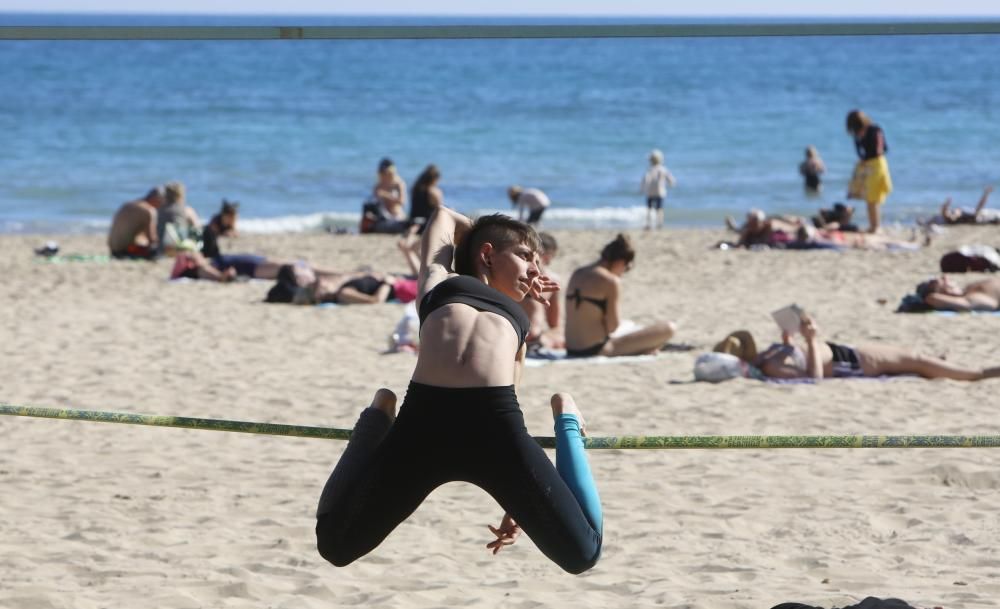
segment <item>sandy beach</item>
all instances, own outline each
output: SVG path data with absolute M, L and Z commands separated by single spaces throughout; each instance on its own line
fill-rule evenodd
M 1000 453 L 995 449 L 714 451 L 596 451 L 589 455 L 605 507 L 605 543 L 602 561 L 583 577 L 564 574 L 524 538 L 495 558 L 484 549 L 502 510 L 480 489 L 456 483 L 439 489 L 373 553 L 347 568 L 335 569 L 316 553 L 313 526 L 318 494 L 344 442 L 0 416 L 0 607 L 14 609 L 261 607 L 289 608 L 366 607 L 629 607 L 765 609 L 785 600 L 840 607 L 869 596 L 897 596 L 922 607 L 988 608 L 1000 597 Z M 939 256 L 961 244 L 1000 242 L 997 228 L 950 228 L 929 247 L 916 252 L 755 252 L 710 250 L 724 231 L 700 229 L 632 233 L 638 252 L 636 268 L 624 279 L 624 316 L 639 323 L 671 318 L 681 325 L 676 340 L 700 347 L 689 353 L 664 353 L 652 361 L 529 367 L 518 392 L 530 431 L 551 436 L 549 395 L 569 390 L 586 414 L 590 435 L 789 434 L 999 434 L 995 412 L 1000 381 L 833 380 L 814 385 L 778 385 L 743 379 L 715 385 L 693 382 L 693 359 L 731 331 L 746 327 L 763 343 L 779 336 L 768 312 L 795 301 L 815 315 L 825 338 L 851 344 L 875 341 L 918 347 L 970 366 L 1000 364 L 1000 316 L 895 315 L 900 298 L 937 269 Z M 379 385 L 393 389 L 402 399 L 415 359 L 411 354 L 383 354 L 402 305 L 303 307 L 262 304 L 269 283 L 167 282 L 172 261 L 43 264 L 31 252 L 49 236 L 3 236 L 0 241 L 0 401 L 14 404 L 218 418 L 349 428 Z M 391 237 L 317 234 L 245 235 L 224 245 L 225 252 L 255 252 L 343 269 L 405 270 Z M 575 266 L 595 259 L 611 231 L 553 231 L 562 248 L 552 268 L 566 278 Z M 104 253 L 103 235 L 57 236 L 64 253 Z

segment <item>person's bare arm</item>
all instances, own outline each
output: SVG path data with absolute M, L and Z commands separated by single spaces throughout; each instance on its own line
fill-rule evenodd
M 390 284 L 384 283 L 378 287 L 374 294 L 366 294 L 352 287 L 343 287 L 337 293 L 336 298 L 338 303 L 345 304 L 377 304 L 386 302 L 391 288 Z
M 609 335 L 615 331 L 620 326 L 620 282 L 616 276 L 611 281 L 606 297 L 606 308 L 604 318 L 604 325 L 606 333 Z
M 962 312 L 976 310 L 969 298 L 965 296 L 955 296 L 946 294 L 932 293 L 927 296 L 924 300 L 926 304 L 936 310 L 945 310 Z
M 143 233 L 142 233 L 151 248 L 155 248 L 159 245 L 157 235 L 158 213 L 156 209 L 149 205 L 149 221 Z
M 675 178 L 670 171 L 664 168 L 665 177 L 667 182 L 671 188 L 675 187 L 677 182 Z
M 454 274 L 453 265 L 455 245 L 469 229 L 472 223 L 468 218 L 442 206 L 435 209 L 429 219 L 421 240 L 420 267 L 418 278 L 418 290 L 417 301 L 421 301 L 426 293 L 439 283 Z
M 810 317 L 803 315 L 801 319 L 800 328 L 800 332 L 805 339 L 807 344 L 806 361 L 806 374 L 809 378 L 818 379 L 824 378 L 823 369 L 822 357 L 819 346 L 818 331 L 814 321 Z
M 884 155 L 885 149 L 884 133 L 880 128 L 876 134 L 876 155 L 880 156 Z
M 433 186 L 428 189 L 428 201 L 429 207 L 433 210 L 444 206 L 444 198 L 442 190 L 436 186 Z
M 982 195 L 975 209 L 975 213 L 978 217 L 979 214 L 986 205 L 990 195 L 993 190 L 993 186 L 987 186 L 984 190 Z
M 562 321 L 562 298 L 551 298 L 545 312 L 546 316 L 546 321 L 549 327 L 553 329 L 557 329 L 561 327 Z M 556 277 L 552 277 L 553 281 L 557 281 Z

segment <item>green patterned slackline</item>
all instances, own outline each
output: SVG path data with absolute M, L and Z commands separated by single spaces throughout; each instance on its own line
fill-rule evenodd
M 584 439 L 586 448 L 591 449 L 760 449 L 783 448 L 965 448 L 1000 447 L 1000 436 L 914 435 L 785 435 L 776 436 L 739 435 L 735 436 L 624 436 L 590 437 Z M 32 417 L 221 431 L 313 438 L 347 440 L 351 434 L 351 430 L 320 427 L 184 417 L 22 406 L 0 403 L 0 415 Z M 554 437 L 535 437 L 536 441 L 544 448 L 555 448 Z

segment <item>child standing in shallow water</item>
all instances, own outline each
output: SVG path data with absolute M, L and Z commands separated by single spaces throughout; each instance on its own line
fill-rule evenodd
M 652 223 L 652 216 L 655 209 L 656 215 L 656 227 L 660 228 L 663 223 L 664 214 L 662 207 L 668 183 L 671 188 L 675 186 L 676 180 L 663 164 L 663 153 L 657 149 L 653 149 L 649 157 L 650 166 L 642 179 L 641 190 L 646 197 L 647 211 L 646 229 L 650 230 Z
M 805 181 L 805 189 L 808 194 L 818 194 L 821 189 L 821 180 L 820 175 L 825 172 L 825 166 L 815 147 L 810 145 L 805 149 L 805 160 L 799 165 L 799 170 Z

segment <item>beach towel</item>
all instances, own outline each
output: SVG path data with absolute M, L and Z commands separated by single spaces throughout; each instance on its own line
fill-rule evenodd
M 596 364 L 655 361 L 661 353 L 672 352 L 686 352 L 694 350 L 696 346 L 685 343 L 667 343 L 655 354 L 623 356 L 566 357 L 566 349 L 551 349 L 534 345 L 529 346 L 526 358 L 525 365 L 529 367 L 543 366 L 552 363 L 571 363 Z
M 59 264 L 79 262 L 104 263 L 110 262 L 111 257 L 107 255 L 89 254 L 67 254 L 63 255 L 41 256 L 35 258 L 35 262 L 47 264 Z
M 989 315 L 994 316 L 1000 315 L 1000 311 L 987 311 L 983 310 L 973 311 L 964 311 L 938 310 L 931 307 L 917 294 L 913 293 L 904 296 L 897 308 L 895 313 L 930 313 L 945 316 L 955 316 L 961 314 Z
M 599 364 L 645 362 L 656 361 L 658 354 L 626 356 L 616 356 L 612 357 L 604 356 L 580 357 L 567 358 L 565 349 L 558 349 L 536 348 L 528 351 L 525 367 L 539 367 L 551 364 Z

